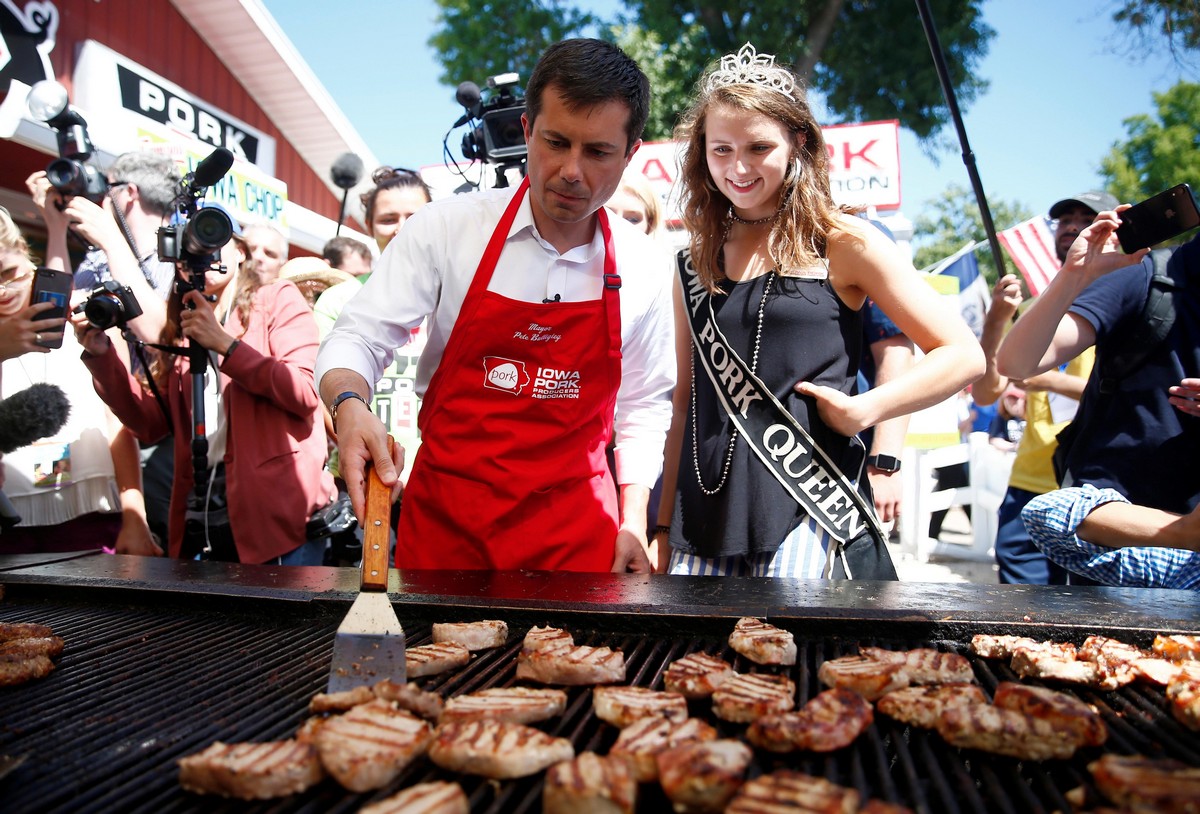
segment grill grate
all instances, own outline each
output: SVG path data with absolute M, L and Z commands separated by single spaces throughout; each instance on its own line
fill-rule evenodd
M 540 812 L 541 776 L 497 783 L 440 771 L 425 759 L 415 762 L 392 786 L 377 793 L 353 795 L 328 779 L 304 795 L 255 804 L 187 794 L 178 787 L 176 761 L 216 741 L 262 741 L 289 737 L 305 719 L 308 699 L 326 685 L 332 640 L 340 617 L 317 614 L 306 603 L 262 602 L 219 610 L 208 600 L 188 606 L 122 603 L 10 602 L 0 606 L 0 621 L 35 621 L 50 625 L 68 644 L 55 672 L 46 680 L 0 691 L 0 753 L 28 760 L 0 783 L 5 812 L 349 812 L 412 783 L 435 779 L 459 779 L 475 812 Z M 851 746 L 832 755 L 756 753 L 752 774 L 788 767 L 858 788 L 865 795 L 910 806 L 917 812 L 1010 812 L 1020 814 L 1071 810 L 1063 792 L 1089 782 L 1085 766 L 1100 750 L 1084 750 L 1074 760 L 1037 764 L 952 749 L 933 732 L 907 728 L 883 716 Z M 532 621 L 571 629 L 580 644 L 617 646 L 626 654 L 628 683 L 660 689 L 666 665 L 687 653 L 702 650 L 730 660 L 738 671 L 765 671 L 737 656 L 726 646 L 728 619 L 711 624 L 713 638 L 655 630 L 656 620 L 638 621 L 639 635 L 629 635 L 629 616 L 577 613 Z M 1100 710 L 1110 730 L 1106 751 L 1171 757 L 1200 766 L 1200 739 L 1172 720 L 1161 690 L 1133 685 L 1111 694 L 1082 690 L 1077 695 Z M 510 619 L 511 643 L 503 649 L 482 652 L 463 670 L 420 680 L 421 686 L 448 696 L 514 683 L 518 645 L 530 621 Z M 570 739 L 577 749 L 607 753 L 618 732 L 592 715 L 590 689 L 572 688 L 564 716 L 541 725 L 547 732 Z M 802 703 L 820 691 L 815 672 L 823 661 L 856 651 L 858 641 L 808 637 L 797 630 L 798 665 L 788 669 Z M 1006 665 L 970 657 L 982 687 L 990 694 L 999 682 L 1016 678 Z M 692 707 L 724 736 L 741 736 L 745 726 L 719 721 L 702 701 Z M 961 643 L 882 639 L 865 643 L 897 648 L 938 645 L 967 655 Z M 670 810 L 660 790 L 643 785 L 639 811 Z M 410 646 L 430 642 L 430 624 L 403 620 Z M 437 620 L 459 620 L 449 609 Z

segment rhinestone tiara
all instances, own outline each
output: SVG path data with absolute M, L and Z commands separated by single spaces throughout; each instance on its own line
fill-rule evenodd
M 720 68 L 714 71 L 705 79 L 704 90 L 706 94 L 720 87 L 741 84 L 754 84 L 763 86 L 781 93 L 794 101 L 794 78 L 789 70 L 775 65 L 775 56 L 768 54 L 758 54 L 754 46 L 748 42 L 735 54 L 729 54 L 721 58 Z

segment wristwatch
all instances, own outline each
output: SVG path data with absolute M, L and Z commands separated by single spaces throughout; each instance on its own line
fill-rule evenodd
M 346 391 L 337 395 L 330 405 L 330 410 L 331 422 L 336 430 L 338 406 L 348 399 L 356 399 L 360 401 L 370 409 L 368 401 L 359 394 L 352 391 Z
M 872 455 L 866 458 L 866 463 L 871 466 L 883 472 L 890 473 L 898 472 L 901 468 L 901 460 L 896 457 L 884 454 Z

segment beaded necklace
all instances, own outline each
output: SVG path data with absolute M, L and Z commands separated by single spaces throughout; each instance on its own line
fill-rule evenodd
M 706 496 L 713 496 L 720 492 L 727 480 L 731 465 L 732 457 L 739 434 L 737 428 L 733 429 L 725 456 L 720 481 L 711 489 L 705 486 L 701 474 L 698 456 L 698 442 L 696 428 L 698 417 L 696 406 L 695 363 L 694 365 L 694 354 L 691 358 L 691 389 L 690 394 L 693 423 L 692 441 L 693 465 L 699 487 Z M 757 313 L 755 337 L 750 370 L 752 374 L 756 372 L 761 340 L 761 336 L 765 307 L 776 273 L 774 270 L 768 272 Z

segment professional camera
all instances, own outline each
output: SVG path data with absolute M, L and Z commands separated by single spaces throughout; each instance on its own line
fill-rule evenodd
M 493 164 L 516 165 L 525 160 L 527 151 L 521 118 L 525 111 L 524 99 L 514 91 L 520 78 L 514 71 L 489 78 L 486 83 L 492 92 L 487 100 L 479 104 L 477 111 L 467 109 L 481 122 L 463 136 L 462 151 L 465 158 L 476 159 Z
M 159 260 L 190 263 L 194 261 L 213 257 L 233 236 L 232 221 L 226 213 L 216 208 L 201 208 L 192 216 L 181 222 L 160 227 L 157 234 Z
M 116 326 L 123 330 L 129 321 L 144 313 L 131 288 L 112 280 L 105 280 L 94 288 L 87 299 L 73 309 L 73 313 L 84 313 L 93 327 L 103 330 Z
M 56 132 L 59 157 L 47 166 L 46 172 L 49 183 L 64 196 L 79 195 L 99 204 L 108 190 L 107 180 L 96 168 L 87 162 L 94 151 L 84 118 L 70 106 L 66 88 L 54 80 L 43 80 L 33 86 L 28 94 L 27 105 L 32 116 L 48 125 Z

